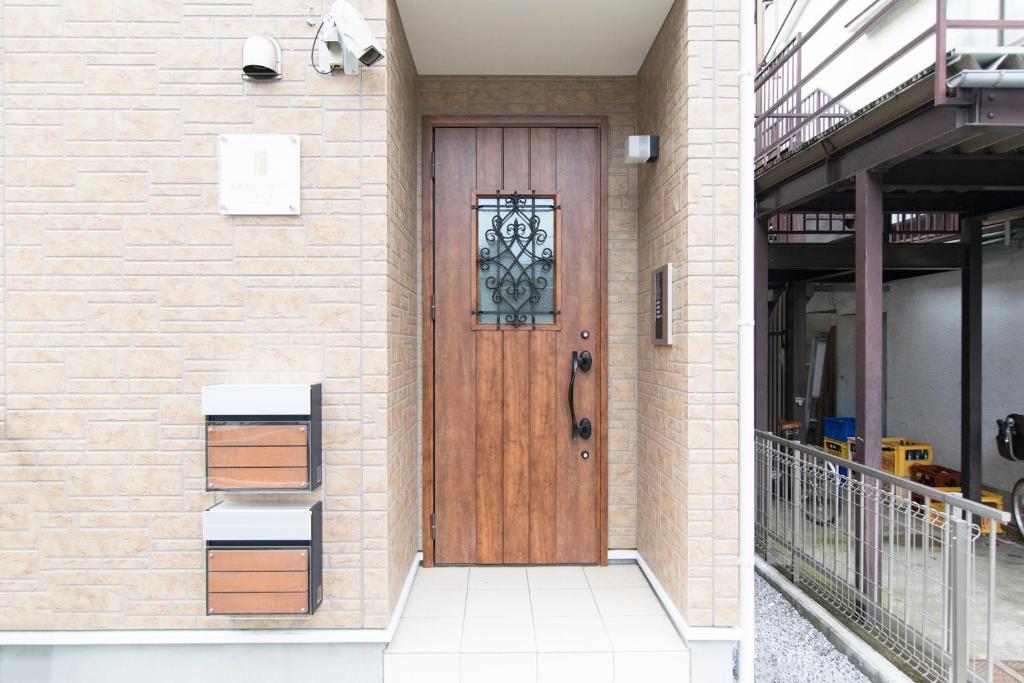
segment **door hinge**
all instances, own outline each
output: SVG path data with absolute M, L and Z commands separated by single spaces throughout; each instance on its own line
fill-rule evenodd
M 435 304 L 435 296 L 433 292 L 431 295 L 430 312 L 430 317 L 431 321 L 435 320 L 436 307 Z
M 434 540 L 436 539 L 436 522 L 435 513 L 432 512 L 430 519 L 430 527 L 431 539 Z
M 431 178 L 434 179 L 435 177 L 435 154 L 432 149 L 431 156 L 431 160 L 430 164 L 431 172 Z

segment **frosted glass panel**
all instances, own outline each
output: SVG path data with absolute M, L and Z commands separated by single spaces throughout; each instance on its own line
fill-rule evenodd
M 555 217 L 557 208 L 552 196 L 524 195 L 513 194 L 479 197 L 477 208 L 477 283 L 478 287 L 477 318 L 480 323 L 512 326 L 553 324 L 555 320 Z

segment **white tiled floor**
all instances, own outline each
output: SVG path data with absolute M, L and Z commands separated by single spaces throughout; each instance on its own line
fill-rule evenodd
M 384 654 L 385 683 L 504 683 L 550 683 L 583 680 L 593 683 L 687 683 L 690 656 L 644 576 L 635 563 L 601 567 L 556 566 L 546 567 L 444 567 L 419 570 L 394 638 Z

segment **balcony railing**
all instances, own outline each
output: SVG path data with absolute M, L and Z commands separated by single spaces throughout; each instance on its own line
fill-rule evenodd
M 811 212 L 792 212 L 775 215 L 769 227 L 769 238 L 773 243 L 786 244 L 820 244 L 852 239 L 855 234 L 855 215 L 851 213 Z M 887 244 L 900 244 L 943 241 L 959 238 L 961 228 L 958 215 L 950 212 L 928 212 L 924 213 L 886 212 L 884 226 Z
M 993 642 L 997 524 L 1006 524 L 1010 515 L 990 507 L 827 454 L 821 450 L 758 431 L 755 440 L 757 491 L 755 532 L 756 552 L 804 591 L 852 626 L 861 636 L 915 678 L 936 683 L 993 682 Z
M 920 0 L 934 5 L 934 23 L 915 34 L 913 28 L 908 41 L 879 55 L 864 49 L 862 39 L 895 9 L 912 4 L 909 0 L 879 0 L 863 13 L 868 16 L 833 50 L 820 58 L 822 37 L 836 37 L 838 22 L 833 20 L 848 0 L 836 0 L 809 30 L 799 35 L 762 68 L 755 82 L 757 111 L 755 121 L 758 167 L 762 167 L 851 118 L 850 100 L 864 101 L 863 90 L 870 83 L 874 89 L 879 82 L 891 81 L 886 92 L 907 78 L 894 75 L 888 69 L 930 40 L 934 45 L 935 103 L 941 105 L 961 102 L 947 84 L 948 70 L 949 31 L 987 31 L 994 37 L 985 40 L 986 47 L 1002 47 L 1022 44 L 1020 33 L 1024 28 L 1024 19 L 1006 19 L 1007 3 L 999 2 L 998 18 L 986 19 L 949 18 L 948 0 Z M 808 44 L 817 39 L 813 61 L 807 56 Z M 839 27 L 842 37 L 848 33 Z

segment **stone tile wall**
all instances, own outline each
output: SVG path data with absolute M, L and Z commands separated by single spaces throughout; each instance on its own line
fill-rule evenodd
M 677 0 L 640 71 L 640 130 L 661 135 L 661 159 L 640 169 L 639 180 L 639 549 L 691 625 L 722 626 L 738 624 L 738 551 L 737 382 L 738 98 L 738 1 Z M 674 263 L 674 346 L 657 348 L 650 343 L 652 270 L 668 262 Z
M 421 288 L 418 263 L 416 123 L 420 114 L 513 113 L 608 114 L 610 122 L 610 547 L 640 548 L 692 624 L 736 623 L 736 258 L 737 2 L 678 1 L 638 78 L 417 78 L 393 0 L 361 0 L 360 7 L 390 51 L 384 64 L 354 76 L 318 76 L 309 66 L 308 2 L 259 0 L 232 4 L 171 0 L 49 0 L 25 5 L 2 0 L 3 261 L 0 288 L 3 357 L 0 372 L 0 629 L 275 627 L 384 627 L 419 541 L 419 344 Z M 309 619 L 239 620 L 205 617 L 200 512 L 221 498 L 205 492 L 199 388 L 215 382 L 324 382 L 325 487 L 304 497 L 325 502 L 325 604 Z M 215 135 L 227 132 L 294 132 L 302 138 L 302 215 L 298 217 L 224 217 L 219 213 Z M 648 341 L 650 269 L 670 259 L 676 264 L 676 346 L 655 350 Z M 241 43 L 248 35 L 266 32 L 284 47 L 284 80 L 249 83 L 239 78 Z M 662 160 L 639 170 L 623 165 L 624 138 L 635 131 L 662 135 Z
M 379 627 L 387 624 L 397 579 L 407 571 L 415 542 L 406 511 L 413 474 L 413 420 L 395 406 L 415 404 L 409 367 L 392 357 L 410 347 L 410 324 L 388 310 L 410 306 L 411 190 L 388 201 L 388 183 L 409 185 L 411 166 L 409 105 L 402 116 L 387 115 L 387 102 L 412 101 L 408 49 L 395 47 L 395 64 L 364 70 L 361 76 L 319 76 L 308 64 L 313 31 L 304 20 L 310 2 L 257 0 L 232 4 L 176 0 L 47 0 L 2 4 L 4 185 L 3 366 L 7 373 L 0 418 L 0 629 L 273 627 Z M 199 388 L 215 382 L 324 382 L 324 488 L 304 497 L 325 502 L 325 603 L 309 619 L 239 620 L 205 617 L 200 512 L 222 497 L 205 492 Z M 302 136 L 302 215 L 298 217 L 228 217 L 219 215 L 215 135 L 228 132 L 292 132 Z M 254 84 L 240 79 L 242 41 L 254 32 L 275 35 L 284 49 L 284 79 Z M 389 4 L 383 0 L 364 0 L 359 4 L 377 35 L 388 36 Z
M 387 60 L 388 172 L 388 226 L 387 237 L 388 283 L 388 469 L 387 478 L 388 504 L 388 610 L 392 610 L 400 594 L 413 557 L 420 546 L 421 512 L 418 502 L 422 487 L 418 466 L 421 425 L 421 385 L 419 375 L 422 305 L 419 271 L 417 154 L 416 70 L 395 1 L 388 0 L 387 14 L 389 51 Z

